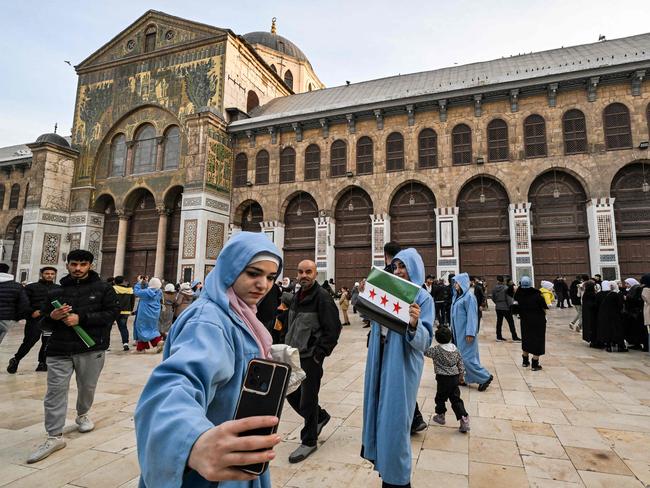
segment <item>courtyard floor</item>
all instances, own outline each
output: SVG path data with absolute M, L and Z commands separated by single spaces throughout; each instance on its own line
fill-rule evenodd
M 566 326 L 574 311 L 551 309 L 547 334 L 547 355 L 542 358 L 543 371 L 522 370 L 519 343 L 495 343 L 493 309 L 485 313 L 480 334 L 481 361 L 496 376 L 488 391 L 479 393 L 475 386 L 460 389 L 471 418 L 471 432 L 467 435 L 459 434 L 453 414 L 447 413 L 448 426 L 431 425 L 427 431 L 412 437 L 413 457 L 413 486 L 476 487 L 642 487 L 650 484 L 650 356 L 636 351 L 621 355 L 590 349 Z M 6 374 L 6 365 L 22 339 L 22 329 L 16 326 L 0 346 L 0 486 L 21 487 L 137 487 L 138 471 L 133 414 L 139 394 L 152 368 L 160 361 L 160 355 L 137 355 L 120 351 L 117 328 L 112 329 L 115 349 L 109 352 L 91 414 L 97 428 L 89 434 L 79 434 L 74 428 L 75 389 L 72 381 L 66 437 L 67 447 L 33 466 L 24 462 L 31 450 L 44 440 L 42 399 L 44 395 L 46 374 L 35 372 L 37 347 L 21 362 L 17 375 Z M 370 463 L 359 458 L 362 420 L 363 382 L 367 329 L 362 329 L 357 315 L 351 315 L 353 325 L 345 327 L 333 356 L 326 360 L 320 404 L 333 416 L 319 438 L 319 449 L 302 464 L 288 464 L 287 456 L 299 443 L 301 418 L 286 404 L 280 428 L 285 440 L 277 447 L 277 458 L 272 464 L 273 487 L 352 487 L 373 488 L 382 486 Z M 427 359 L 418 398 L 427 422 L 434 411 L 435 381 L 431 362 Z

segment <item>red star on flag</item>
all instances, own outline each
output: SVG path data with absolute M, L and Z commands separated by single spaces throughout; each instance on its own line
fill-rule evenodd
M 398 302 L 393 304 L 393 312 L 398 313 L 402 307 L 401 308 Z
M 381 305 L 384 306 L 385 306 L 388 301 L 387 297 L 385 294 L 382 298 L 381 296 Z
M 376 293 L 374 289 L 371 289 L 371 291 L 369 293 L 370 298 L 374 301 L 374 299 L 376 295 Z

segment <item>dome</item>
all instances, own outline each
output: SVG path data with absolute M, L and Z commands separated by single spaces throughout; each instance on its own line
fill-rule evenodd
M 306 55 L 291 41 L 280 35 L 268 32 L 259 31 L 245 34 L 242 36 L 249 44 L 260 44 L 278 52 L 294 57 L 301 61 L 308 61 Z
M 66 148 L 70 148 L 70 145 L 67 140 L 63 137 L 55 133 L 48 133 L 41 135 L 36 139 L 35 143 L 48 143 L 60 146 Z

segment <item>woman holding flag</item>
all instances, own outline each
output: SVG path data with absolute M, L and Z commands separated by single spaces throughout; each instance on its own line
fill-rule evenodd
M 419 285 L 424 282 L 425 271 L 422 259 L 415 249 L 406 249 L 397 253 L 392 262 L 395 275 L 414 284 L 416 288 L 413 301 L 391 300 L 383 305 L 384 309 L 395 312 L 395 316 L 404 316 L 404 306 L 408 311 L 406 318 L 408 325 L 403 333 L 385 327 L 376 321 L 372 321 L 365 374 L 364 393 L 364 414 L 361 457 L 372 461 L 382 480 L 382 487 L 410 487 L 410 480 L 412 459 L 411 454 L 410 431 L 417 393 L 423 368 L 425 350 L 430 346 L 433 334 L 434 304 L 431 295 Z M 387 289 L 391 285 L 390 280 L 383 280 L 388 286 L 381 290 L 374 286 L 370 275 L 365 286 L 368 297 L 375 290 L 378 307 L 382 307 L 381 299 L 400 295 L 394 290 Z M 372 270 L 380 273 L 384 271 Z

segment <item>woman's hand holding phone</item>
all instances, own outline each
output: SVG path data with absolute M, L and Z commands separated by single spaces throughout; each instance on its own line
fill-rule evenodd
M 190 453 L 188 461 L 188 466 L 198 472 L 205 479 L 211 481 L 242 480 L 254 480 L 257 476 L 242 471 L 235 467 L 269 462 L 276 456 L 272 448 L 281 441 L 281 437 L 276 434 L 261 436 L 250 435 L 239 437 L 241 433 L 256 429 L 273 427 L 279 422 L 278 418 L 273 416 L 254 416 L 225 422 L 203 433 L 196 441 Z

